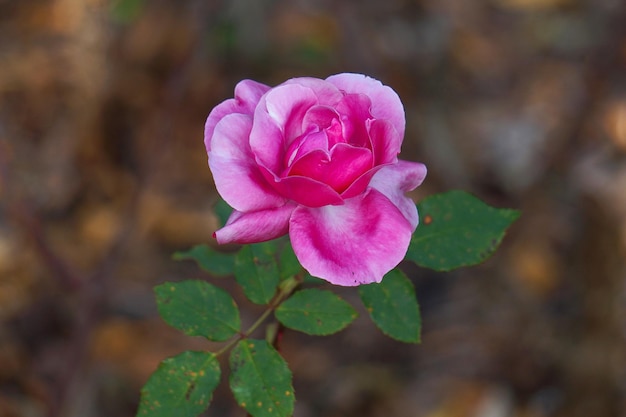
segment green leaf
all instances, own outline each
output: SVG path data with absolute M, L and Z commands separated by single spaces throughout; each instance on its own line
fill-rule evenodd
M 327 281 L 317 277 L 315 277 L 306 272 L 303 279 L 303 283 L 307 284 L 318 285 L 322 285 L 327 283 Z
M 386 335 L 401 342 L 414 343 L 420 343 L 421 318 L 413 284 L 400 270 L 394 269 L 385 275 L 381 283 L 362 285 L 358 287 L 359 294 L 372 319 L 378 328 Z
M 222 227 L 225 225 L 233 210 L 222 198 L 219 198 L 214 207 L 214 212 L 218 218 L 220 227 Z
M 179 355 L 162 361 L 158 368 L 151 376 L 142 390 L 140 403 L 136 417 L 170 417 L 174 416 L 181 417 L 195 417 L 208 408 L 213 392 L 220 380 L 221 373 L 218 361 L 213 353 L 207 352 L 198 352 L 186 351 Z
M 201 269 L 214 275 L 219 276 L 223 276 L 232 275 L 234 271 L 235 255 L 234 253 L 227 253 L 219 252 L 207 245 L 197 245 L 187 251 L 180 251 L 173 254 L 173 260 L 185 260 L 190 259 L 195 261 Z
M 285 361 L 271 345 L 264 340 L 247 339 L 239 342 L 232 351 L 230 357 L 230 366 L 231 370 L 230 383 L 231 390 L 238 404 L 254 417 L 287 417 L 292 415 L 294 406 L 294 391 L 292 385 L 292 375 Z
M 267 304 L 271 300 L 275 293 L 279 280 L 279 271 L 277 262 L 275 257 L 277 248 L 275 242 L 265 242 L 257 244 L 247 245 L 242 248 L 237 255 L 235 261 L 235 277 L 238 283 L 242 287 L 247 298 L 254 303 L 259 304 Z
M 276 318 L 286 327 L 312 335 L 329 335 L 337 332 L 343 329 L 357 317 L 357 313 L 352 306 L 335 294 L 330 291 L 315 289 L 306 289 L 297 292 L 279 306 L 275 312 Z
M 210 340 L 217 341 L 225 341 L 231 337 L 240 330 L 240 318 L 237 306 L 232 298 L 227 292 L 204 281 L 190 280 L 174 283 L 167 282 L 155 287 L 159 313 L 168 324 L 182 331 L 189 336 L 203 336 Z
M 288 240 L 284 245 L 280 253 L 279 260 L 280 279 L 283 280 L 295 275 L 302 271 L 302 267 L 300 263 L 293 250 L 292 246 Z
M 438 194 L 424 199 L 418 206 L 421 223 L 413 235 L 406 257 L 421 266 L 440 271 L 447 271 L 464 266 L 475 265 L 487 259 L 498 247 L 508 227 L 520 216 L 520 212 L 512 209 L 499 209 L 488 206 L 477 198 L 463 191 L 451 191 L 446 193 Z

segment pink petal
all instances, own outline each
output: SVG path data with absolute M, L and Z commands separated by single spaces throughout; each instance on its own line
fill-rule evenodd
M 310 152 L 294 162 L 289 172 L 289 175 L 297 175 L 314 179 L 322 183 L 327 184 L 339 193 L 343 192 L 346 189 L 360 176 L 371 168 L 373 163 L 373 157 L 371 151 L 366 148 L 359 148 L 343 143 L 339 143 L 333 147 L 330 153 L 320 150 Z
M 283 164 L 286 147 L 302 133 L 302 120 L 307 110 L 317 103 L 317 98 L 311 89 L 295 84 L 283 85 L 271 89 L 266 95 L 262 97 L 255 111 L 253 127 L 250 136 L 250 145 L 254 154 L 262 164 L 275 173 L 280 173 L 284 168 Z
M 384 165 L 395 164 L 398 162 L 397 156 L 400 150 L 402 139 L 397 132 L 391 123 L 385 120 L 372 120 L 369 124 L 369 132 L 374 160 L 374 167 L 362 175 L 357 179 L 341 194 L 342 198 L 347 199 L 354 197 L 362 193 L 369 184 L 372 178 Z
M 214 108 L 210 113 L 205 124 L 205 129 L 204 133 L 205 139 L 205 145 L 208 152 L 211 148 L 211 141 L 215 127 L 220 120 L 225 116 L 232 113 L 238 113 L 250 115 L 254 115 L 254 110 L 262 95 L 270 89 L 269 86 L 250 80 L 242 80 L 235 86 L 235 98 L 226 100 Z
M 287 201 L 282 197 L 269 185 L 259 169 L 249 147 L 248 142 L 252 121 L 249 116 L 241 114 L 229 114 L 222 118 L 215 127 L 213 135 L 212 148 L 209 153 L 209 163 L 218 192 L 230 206 L 240 211 L 249 211 L 281 206 Z
M 370 113 L 371 103 L 370 99 L 365 95 L 361 94 L 348 94 L 338 104 L 336 108 L 341 115 L 343 123 L 343 135 L 346 142 L 356 146 L 365 147 L 370 145 L 370 141 L 367 129 L 368 121 L 374 118 Z
M 339 119 L 339 115 L 335 109 L 327 106 L 316 105 L 308 109 L 308 110 L 304 116 L 302 124 L 302 130 L 307 131 L 310 126 L 314 126 L 320 129 L 325 129 L 331 126 L 331 124 L 335 119 Z
M 253 124 L 250 134 L 250 140 L 249 145 L 258 162 L 267 167 L 273 172 L 280 173 L 284 170 L 284 155 L 286 143 L 282 130 L 268 115 L 263 105 L 259 105 L 256 109 L 254 117 Z
M 349 94 L 364 94 L 368 96 L 372 102 L 371 113 L 376 119 L 385 119 L 390 121 L 396 129 L 400 137 L 404 137 L 405 127 L 405 118 L 404 109 L 400 99 L 395 91 L 389 87 L 384 85 L 379 81 L 361 74 L 343 73 L 328 77 L 326 80 L 339 88 Z
M 376 190 L 371 190 L 364 194 L 346 201 L 344 205 L 316 208 L 298 207 L 293 213 L 290 221 L 289 232 L 293 249 L 304 268 L 312 275 L 326 280 L 336 285 L 353 286 L 381 281 L 384 275 L 396 266 L 404 258 L 411 238 L 412 230 L 411 226 L 394 204 Z
M 336 191 L 329 186 L 313 179 L 299 176 L 293 176 L 281 178 L 274 174 L 268 169 L 260 165 L 261 171 L 267 182 L 271 184 L 278 192 L 282 196 L 303 205 L 310 207 L 321 207 L 327 205 L 334 205 L 343 204 L 343 199 Z
M 310 77 L 301 77 L 297 78 L 293 78 L 282 84 L 297 84 L 304 87 L 310 88 L 315 94 L 320 105 L 334 107 L 343 96 L 343 95 L 336 86 L 324 80 Z
M 352 198 L 362 193 L 368 186 L 372 178 L 383 166 L 376 166 L 364 173 L 351 184 L 341 195 L 344 200 L 347 199 Z
M 397 156 L 400 152 L 403 138 L 398 133 L 392 124 L 386 120 L 375 120 L 371 122 L 369 129 L 369 133 L 375 160 L 374 164 L 377 165 L 392 163 L 397 162 Z
M 329 147 L 327 133 L 324 131 L 319 131 L 303 135 L 302 137 L 292 143 L 286 153 L 285 158 L 285 175 L 289 168 L 294 162 L 310 152 L 317 151 L 323 151 L 328 157 L 329 153 L 328 151 Z
M 236 210 L 232 213 L 225 226 L 214 233 L 214 236 L 220 244 L 231 243 L 237 243 L 241 244 L 262 242 L 280 237 L 288 232 L 289 224 L 289 219 L 296 206 L 292 204 L 287 204 L 280 207 L 270 209 L 243 213 Z
M 397 164 L 393 164 L 384 166 L 376 173 L 370 182 L 370 187 L 377 190 L 388 198 L 391 202 L 397 206 L 404 216 L 410 223 L 413 231 L 417 227 L 419 220 L 416 206 L 412 200 L 404 195 L 406 192 L 411 191 L 420 185 L 426 176 L 427 172 L 426 166 L 420 163 L 399 160 Z
M 317 131 L 322 131 L 327 136 L 326 145 L 323 149 L 329 150 L 335 143 L 345 142 L 343 132 L 343 125 L 340 120 L 340 116 L 336 110 L 332 108 L 324 106 L 313 106 L 306 114 L 302 124 L 304 132 Z
M 271 89 L 264 98 L 267 113 L 283 131 L 284 137 L 289 141 L 302 134 L 302 121 L 309 108 L 319 103 L 317 97 L 311 89 L 297 84 L 284 84 Z

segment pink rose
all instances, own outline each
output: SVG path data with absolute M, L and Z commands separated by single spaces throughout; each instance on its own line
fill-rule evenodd
M 288 233 L 295 253 L 303 267 L 312 275 L 338 285 L 350 286 L 378 282 L 404 258 L 413 232 L 419 223 L 415 203 L 403 194 L 420 186 L 426 174 L 424 164 L 397 160 L 405 130 L 404 110 L 398 95 L 389 87 L 372 78 L 358 74 L 342 73 L 323 80 L 314 78 L 293 78 L 273 88 L 250 80 L 243 80 L 235 87 L 235 98 L 224 101 L 211 111 L 205 124 L 205 141 L 210 167 L 219 193 L 234 210 L 226 225 L 214 234 L 219 243 L 254 243 L 273 239 Z

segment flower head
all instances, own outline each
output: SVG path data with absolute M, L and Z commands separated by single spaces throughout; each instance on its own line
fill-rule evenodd
M 404 194 L 420 185 L 427 173 L 424 164 L 397 160 L 405 130 L 404 110 L 398 95 L 389 87 L 365 75 L 344 73 L 324 79 L 293 78 L 273 88 L 250 80 L 241 81 L 235 88 L 235 98 L 224 101 L 212 110 L 205 125 L 205 141 L 210 167 L 219 193 L 234 210 L 226 225 L 214 234 L 219 243 L 254 243 L 273 239 L 288 233 L 295 253 L 303 267 L 313 275 L 338 285 L 350 286 L 378 282 L 404 258 L 413 232 L 418 224 L 418 214 L 414 203 Z

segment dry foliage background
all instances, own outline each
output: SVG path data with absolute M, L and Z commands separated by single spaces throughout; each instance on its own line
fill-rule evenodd
M 414 198 L 454 188 L 468 189 L 492 205 L 518 208 L 524 211 L 495 257 L 481 266 L 440 275 L 406 264 L 406 269 L 415 282 L 424 317 L 423 344 L 409 347 L 385 339 L 363 315 L 348 331 L 329 338 L 315 338 L 288 332 L 283 351 L 294 371 L 298 402 L 295 416 L 566 417 L 626 416 L 626 2 L 619 0 L 397 0 L 330 1 L 242 0 L 225 1 L 135 0 L 0 0 L 0 417 L 59 417 L 134 416 L 141 386 L 162 358 L 190 348 L 201 349 L 209 345 L 170 330 L 157 318 L 151 287 L 164 281 L 204 276 L 190 263 L 171 261 L 171 253 L 211 239 L 216 223 L 211 208 L 216 199 L 202 141 L 203 121 L 213 105 L 231 96 L 236 81 L 249 77 L 273 85 L 296 75 L 324 76 L 347 71 L 367 73 L 394 87 L 405 102 L 408 126 L 402 158 L 426 162 L 430 174 Z M 215 395 L 208 416 L 242 416 L 223 382 Z M 247 321 L 258 313 L 234 290 Z M 231 279 L 217 284 L 233 289 Z M 356 302 L 353 290 L 344 295 Z

